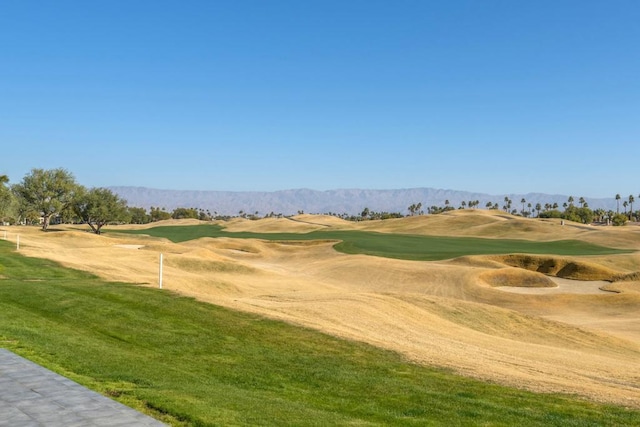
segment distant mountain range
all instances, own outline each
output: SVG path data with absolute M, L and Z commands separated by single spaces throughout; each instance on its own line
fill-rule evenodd
M 422 208 L 426 213 L 428 206 L 445 206 L 445 200 L 449 201 L 450 206 L 458 208 L 462 202 L 479 201 L 478 208 L 485 208 L 487 202 L 498 203 L 499 208 L 503 208 L 505 196 L 512 200 L 512 209 L 522 210 L 522 199 L 526 199 L 525 210 L 530 202 L 534 208 L 537 203 L 543 205 L 557 203 L 561 207 L 568 199 L 568 195 L 553 195 L 538 193 L 493 195 L 461 191 L 426 188 L 387 190 L 343 189 L 320 191 L 305 189 L 297 189 L 268 192 L 198 191 L 163 190 L 141 187 L 120 186 L 109 188 L 128 202 L 129 206 L 148 208 L 152 206 L 164 208 L 169 212 L 178 207 L 199 208 L 223 215 L 237 215 L 241 210 L 249 214 L 257 212 L 261 216 L 270 213 L 289 215 L 302 211 L 306 213 L 336 213 L 359 214 L 366 206 L 371 211 L 408 213 L 408 207 L 413 204 L 422 203 Z M 584 197 L 591 209 L 602 208 L 608 210 L 616 210 L 616 202 L 614 198 L 601 199 Z M 578 206 L 579 196 L 574 195 L 574 204 Z

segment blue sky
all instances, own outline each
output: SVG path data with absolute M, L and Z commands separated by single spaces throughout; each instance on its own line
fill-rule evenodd
M 640 2 L 634 1 L 311 1 L 108 1 L 103 2 L 3 0 L 0 6 L 0 171 L 16 183 L 32 168 L 65 167 L 85 186 L 133 185 L 167 189 L 261 191 L 297 188 L 327 189 L 348 188 L 382 189 L 428 187 L 484 192 L 493 194 L 539 192 L 601 197 L 640 194 Z

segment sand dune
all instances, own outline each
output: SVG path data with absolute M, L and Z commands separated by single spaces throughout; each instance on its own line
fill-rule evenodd
M 147 237 L 105 234 L 100 237 L 78 231 L 40 232 L 33 228 L 8 228 L 11 240 L 17 231 L 21 234 L 22 254 L 53 259 L 71 267 L 91 271 L 107 279 L 157 286 L 158 253 L 165 256 L 164 288 L 216 304 L 257 313 L 400 352 L 412 361 L 447 367 L 470 376 L 537 391 L 567 392 L 600 401 L 640 407 L 640 280 L 598 284 L 598 288 L 616 292 L 554 292 L 537 295 L 508 292 L 496 287 L 505 285 L 554 288 L 556 284 L 543 274 L 508 265 L 493 257 L 464 257 L 454 261 L 418 262 L 336 253 L 330 243 L 310 242 L 299 244 L 223 238 L 206 238 L 179 244 Z M 634 227 L 617 230 L 521 219 L 494 212 L 468 212 L 395 220 L 349 223 L 333 217 L 299 216 L 292 219 L 236 220 L 228 225 L 234 231 L 306 232 L 315 229 L 356 229 L 394 232 L 551 240 L 563 237 L 640 249 L 640 236 Z M 589 258 L 589 262 L 611 272 L 623 274 L 640 269 L 640 256 L 636 254 Z

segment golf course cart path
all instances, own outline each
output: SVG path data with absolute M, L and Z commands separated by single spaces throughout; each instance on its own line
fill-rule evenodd
M 165 424 L 88 389 L 66 378 L 52 372 L 5 349 L 0 349 L 0 426 L 22 427 L 33 426 L 63 427 L 82 426 L 162 426 Z

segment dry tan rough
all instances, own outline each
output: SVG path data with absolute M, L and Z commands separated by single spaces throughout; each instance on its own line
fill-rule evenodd
M 396 351 L 415 362 L 452 368 L 461 374 L 536 391 L 572 393 L 597 400 L 640 408 L 640 282 L 629 281 L 603 284 L 602 289 L 615 292 L 585 292 L 559 291 L 533 295 L 506 292 L 493 286 L 523 282 L 530 286 L 556 286 L 544 275 L 506 265 L 490 257 L 469 257 L 443 262 L 417 262 L 337 253 L 328 242 L 295 244 L 221 238 L 206 238 L 180 244 L 148 237 L 107 234 L 100 236 L 73 230 L 43 233 L 34 228 L 7 228 L 10 241 L 20 232 L 22 254 L 53 259 L 71 267 L 91 271 L 107 279 L 157 286 L 158 253 L 165 254 L 164 288 L 216 304 L 260 314 Z M 330 217 L 305 215 L 292 219 L 234 220 L 229 227 L 236 231 L 282 231 L 305 232 L 315 229 L 365 229 L 390 232 L 522 238 L 537 240 L 570 238 L 640 250 L 640 227 L 603 228 L 517 218 L 496 212 L 465 211 L 442 215 L 382 221 L 370 221 L 354 224 Z M 640 270 L 640 253 L 590 258 L 587 262 L 623 275 Z

